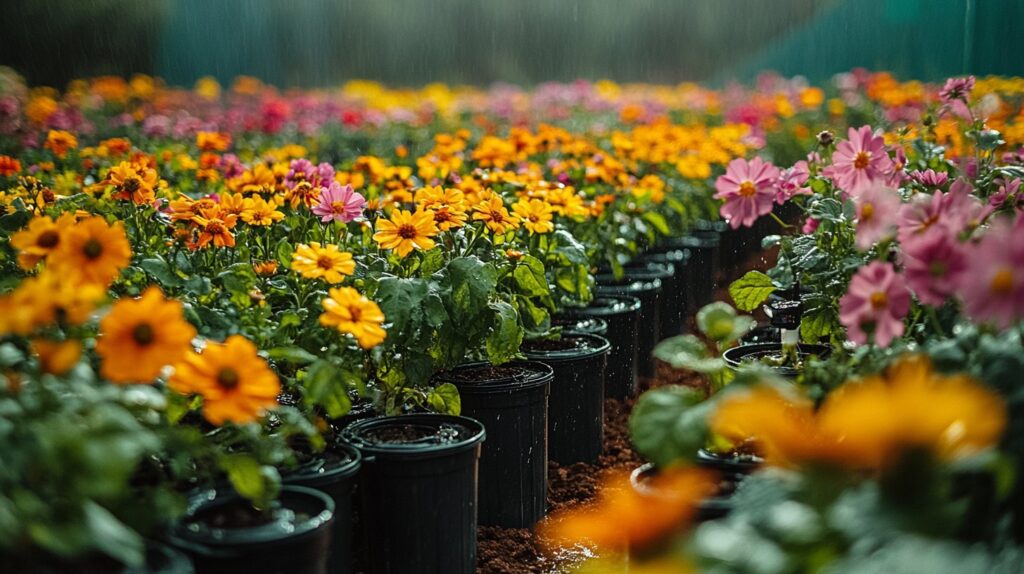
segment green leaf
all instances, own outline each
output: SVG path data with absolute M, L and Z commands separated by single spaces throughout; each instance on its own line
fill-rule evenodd
M 448 269 L 452 292 L 452 300 L 455 313 L 453 317 L 456 321 L 474 319 L 486 307 L 491 293 L 495 291 L 497 284 L 497 270 L 492 264 L 486 264 L 476 257 L 462 257 L 451 260 Z
M 524 255 L 522 259 L 518 262 L 513 272 L 513 277 L 521 294 L 528 296 L 541 296 L 548 295 L 550 292 L 545 273 L 545 269 L 543 263 L 538 259 L 530 255 Z
M 843 207 L 841 203 L 835 199 L 827 197 L 818 199 L 811 204 L 808 210 L 808 214 L 815 219 L 822 221 L 838 222 L 843 221 Z
M 756 326 L 756 321 L 751 317 L 744 315 L 737 315 L 734 309 L 724 302 L 713 302 L 700 309 L 697 315 L 697 325 L 702 332 L 718 344 L 720 348 L 737 340 Z
M 238 453 L 226 454 L 220 458 L 220 467 L 227 475 L 230 482 L 238 494 L 249 500 L 258 508 L 266 508 L 277 495 L 280 485 L 280 478 L 273 467 L 265 467 L 249 454 Z
M 290 241 L 286 238 L 279 241 L 275 249 L 275 253 L 279 263 L 285 267 L 290 268 L 294 248 Z
M 801 319 L 800 332 L 802 340 L 811 343 L 815 343 L 824 338 L 828 338 L 833 330 L 834 316 L 829 310 L 819 309 L 812 309 L 805 313 Z
M 648 391 L 639 398 L 630 417 L 629 426 L 633 442 L 638 452 L 659 467 L 665 467 L 677 462 L 694 460 L 698 450 L 705 445 L 708 437 L 706 418 L 711 411 L 710 402 L 705 401 L 702 392 L 692 388 L 672 385 Z
M 351 408 L 351 401 L 348 395 L 349 386 L 339 370 L 327 361 L 318 360 L 309 368 L 303 381 L 303 401 L 309 405 L 322 407 L 330 418 L 339 418 L 348 413 Z
M 426 280 L 413 278 L 408 279 L 390 276 L 380 278 L 375 296 L 380 307 L 390 324 L 388 331 L 388 338 L 395 344 L 405 341 L 414 336 L 417 329 L 416 321 L 422 314 L 421 305 L 428 294 L 428 285 Z
M 767 249 L 775 246 L 780 244 L 781 240 L 781 235 L 768 235 L 762 238 L 761 243 L 762 248 Z
M 712 356 L 703 342 L 696 335 L 689 334 L 671 337 L 662 341 L 655 347 L 653 354 L 656 358 L 668 364 L 677 369 L 686 369 L 708 375 L 720 372 L 726 367 L 725 362 L 721 358 Z
M 139 566 L 143 564 L 145 555 L 143 539 L 139 534 L 124 524 L 106 509 L 90 500 L 84 501 L 83 510 L 86 523 L 97 549 L 129 566 Z
M 486 348 L 488 359 L 495 364 L 501 364 L 516 358 L 524 336 L 524 331 L 521 326 L 517 312 L 509 303 L 502 301 L 490 304 L 490 308 L 495 311 L 495 322 L 486 340 Z
M 428 396 L 428 402 L 433 410 L 439 413 L 445 414 L 458 415 L 461 413 L 461 400 L 456 386 L 450 383 L 444 383 L 434 388 Z
M 27 224 L 30 218 L 29 212 L 22 210 L 17 210 L 2 216 L 0 216 L 0 230 L 1 230 L 7 233 L 13 233 L 19 230 Z
M 144 259 L 138 265 L 164 286 L 177 287 L 183 285 L 183 279 L 174 271 L 166 260 L 158 255 L 153 256 L 155 257 Z
M 666 219 L 659 213 L 652 211 L 647 211 L 643 213 L 642 218 L 653 226 L 662 236 L 667 236 L 671 233 Z
M 304 365 L 317 360 L 317 356 L 299 347 L 278 347 L 267 350 L 267 355 L 273 360 L 287 362 L 296 365 Z
M 444 251 L 441 249 L 431 249 L 423 254 L 419 270 L 419 275 L 425 278 L 435 273 L 444 266 Z
M 744 276 L 732 283 L 729 288 L 729 292 L 738 309 L 747 312 L 753 311 L 767 299 L 776 289 L 770 277 L 761 272 L 752 270 L 747 272 Z

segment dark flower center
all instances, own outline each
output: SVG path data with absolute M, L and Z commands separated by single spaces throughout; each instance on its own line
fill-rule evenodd
M 147 323 L 141 323 L 136 325 L 132 331 L 132 336 L 136 343 L 143 346 L 147 346 L 153 342 L 155 338 L 155 333 L 153 327 Z
M 55 247 L 58 243 L 60 238 L 59 233 L 53 230 L 48 230 L 41 233 L 37 238 L 36 242 L 37 246 L 48 249 Z
M 333 269 L 334 265 L 333 260 L 329 256 L 325 255 L 321 255 L 317 261 L 317 266 L 325 270 L 329 270 Z
M 140 181 L 136 178 L 129 178 L 124 182 L 123 187 L 125 191 L 129 193 L 133 193 L 137 191 L 141 186 Z
M 103 252 L 103 245 L 96 238 L 91 238 L 83 245 L 83 253 L 89 260 L 94 260 L 100 257 Z
M 863 169 L 867 168 L 870 163 L 871 158 L 870 153 L 863 151 L 857 153 L 854 160 L 853 164 L 856 169 Z
M 418 234 L 415 226 L 407 224 L 399 227 L 397 233 L 401 237 L 404 239 L 411 239 L 416 238 Z
M 240 378 L 236 370 L 230 367 L 224 367 L 218 372 L 216 381 L 218 385 L 225 389 L 230 390 L 238 386 Z

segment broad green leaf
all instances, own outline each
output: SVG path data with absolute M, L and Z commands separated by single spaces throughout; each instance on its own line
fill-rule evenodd
M 493 327 L 486 340 L 486 350 L 489 361 L 495 364 L 501 364 L 516 358 L 523 339 L 524 333 L 520 323 L 518 313 L 509 303 L 502 301 L 493 303 L 489 307 L 495 312 Z
M 220 467 L 227 475 L 230 482 L 238 494 L 249 500 L 259 508 L 266 508 L 269 503 L 276 498 L 280 485 L 280 478 L 275 468 L 262 465 L 249 454 L 239 453 L 226 454 L 220 458 Z
M 90 500 L 84 502 L 83 511 L 87 527 L 97 548 L 104 553 L 119 560 L 127 565 L 134 566 L 140 566 L 144 561 L 144 543 L 142 537 L 136 532 L 124 524 L 106 509 Z
M 272 359 L 278 361 L 282 361 L 296 365 L 304 365 L 317 360 L 317 356 L 299 347 L 278 347 L 267 350 L 267 355 Z
M 521 294 L 528 296 L 544 296 L 550 293 L 546 277 L 543 263 L 538 259 L 530 255 L 524 255 L 522 259 L 518 262 L 513 272 L 513 276 Z
M 800 333 L 803 340 L 809 343 L 815 343 L 824 338 L 828 338 L 832 332 L 834 320 L 833 314 L 830 311 L 821 309 L 815 309 L 807 312 L 801 317 Z
M 655 389 L 641 395 L 630 416 L 629 427 L 634 445 L 639 453 L 660 468 L 684 461 L 692 461 L 700 448 L 706 444 L 708 436 L 706 418 L 711 410 L 710 403 L 705 400 L 702 392 L 688 387 L 672 385 Z
M 280 264 L 286 268 L 290 268 L 292 256 L 294 252 L 294 247 L 289 240 L 286 238 L 279 241 L 275 249 L 275 254 Z
M 670 230 L 667 222 L 662 215 L 654 211 L 647 211 L 643 213 L 642 218 L 653 226 L 661 235 L 666 236 L 670 234 Z
M 671 337 L 662 341 L 655 347 L 653 354 L 656 358 L 669 364 L 674 368 L 691 370 L 703 374 L 713 374 L 725 369 L 725 362 L 721 358 L 712 356 L 703 342 L 697 336 L 690 334 Z
M 735 341 L 747 333 L 756 325 L 756 321 L 751 317 L 744 315 L 737 315 L 734 309 L 724 302 L 713 302 L 700 309 L 697 315 L 697 325 L 702 332 L 718 344 L 720 348 Z
M 388 336 L 393 342 L 406 341 L 417 329 L 415 322 L 417 314 L 422 314 L 421 305 L 428 293 L 428 282 L 422 279 L 408 279 L 391 276 L 385 276 L 379 280 L 375 297 L 390 325 L 388 329 Z
M 173 287 L 177 287 L 183 285 L 183 280 L 171 267 L 165 259 L 158 255 L 153 256 L 155 257 L 148 258 L 141 261 L 138 265 L 164 286 Z
M 497 270 L 493 265 L 484 263 L 478 257 L 461 257 L 452 260 L 448 267 L 451 288 L 456 320 L 471 320 L 487 307 L 488 299 L 497 286 Z
M 432 389 L 428 397 L 428 402 L 434 411 L 443 414 L 459 415 L 461 412 L 461 400 L 456 386 L 450 383 L 444 383 Z
M 303 381 L 303 399 L 306 404 L 323 408 L 330 418 L 339 418 L 348 413 L 351 407 L 351 401 L 348 394 L 349 386 L 339 370 L 327 361 L 318 360 L 309 368 Z
M 729 288 L 729 292 L 739 310 L 749 312 L 754 310 L 766 300 L 776 289 L 770 277 L 761 272 L 752 270 L 747 272 L 744 276 L 732 283 Z

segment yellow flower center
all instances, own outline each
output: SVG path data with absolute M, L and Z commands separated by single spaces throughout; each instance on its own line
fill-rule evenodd
M 397 234 L 398 236 L 404 239 L 415 239 L 418 235 L 417 230 L 415 226 L 410 224 L 404 224 L 398 227 Z
M 142 346 L 146 346 L 154 342 L 155 334 L 153 327 L 147 323 L 138 323 L 132 331 L 132 337 L 135 342 Z
M 1012 291 L 1014 278 L 1013 275 L 1012 270 L 1006 267 L 1003 267 L 994 274 L 990 283 L 990 288 L 993 293 L 1001 295 L 1007 295 Z
M 36 242 L 37 246 L 48 249 L 55 247 L 58 243 L 60 238 L 59 233 L 53 230 L 48 230 L 43 232 L 37 237 Z
M 863 203 L 861 210 L 861 221 L 866 221 L 870 220 L 873 216 L 874 212 L 874 208 L 873 204 L 869 203 Z
M 344 213 L 346 210 L 344 201 L 336 201 L 331 204 L 332 211 L 336 213 Z
M 853 164 L 856 169 L 866 169 L 870 163 L 871 157 L 870 153 L 863 151 L 859 151 L 855 157 Z
M 751 197 L 755 195 L 757 191 L 755 184 L 749 180 L 744 180 L 740 185 L 739 190 L 739 194 L 744 197 Z
M 103 252 L 103 246 L 96 238 L 91 238 L 83 245 L 83 253 L 89 260 L 94 260 L 100 257 Z
M 879 310 L 883 309 L 887 307 L 888 301 L 887 295 L 883 292 L 873 292 L 870 297 L 870 301 L 871 305 L 874 310 Z
M 224 389 L 231 390 L 238 386 L 240 378 L 236 370 L 230 367 L 224 367 L 218 372 L 216 380 L 217 384 Z

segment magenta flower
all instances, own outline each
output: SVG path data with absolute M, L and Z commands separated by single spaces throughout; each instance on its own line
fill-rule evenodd
M 715 198 L 724 200 L 724 205 L 719 209 L 722 215 L 734 229 L 742 226 L 751 227 L 758 218 L 771 212 L 776 193 L 775 184 L 779 176 L 779 168 L 756 157 L 750 161 L 740 158 L 732 160 L 729 164 L 725 175 L 718 177 L 715 186 L 717 190 Z
M 957 287 L 967 315 L 975 321 L 993 323 L 1000 328 L 1006 328 L 1024 317 L 1024 217 L 1018 217 L 1017 224 L 1012 226 L 1006 219 L 997 221 L 981 240 L 967 248 L 966 269 L 960 276 Z
M 943 201 L 944 194 L 940 190 L 931 195 L 920 193 L 914 195 L 911 200 L 900 208 L 898 216 L 898 237 L 901 244 L 909 242 L 914 236 L 923 234 L 942 220 L 944 208 Z
M 801 229 L 801 232 L 806 235 L 812 234 L 816 231 L 820 224 L 820 220 L 809 217 L 807 217 Z
M 321 218 L 324 223 L 332 221 L 347 223 L 361 216 L 366 204 L 366 198 L 359 193 L 354 191 L 351 185 L 342 186 L 336 182 L 332 182 L 329 188 L 321 192 L 318 203 L 312 207 L 312 212 Z
M 975 86 L 975 79 L 973 75 L 960 78 L 948 78 L 939 94 L 940 99 L 947 104 L 954 100 L 966 100 Z
M 893 163 L 887 153 L 882 136 L 873 133 L 870 126 L 863 126 L 858 129 L 850 128 L 848 134 L 850 139 L 839 142 L 832 158 L 833 165 L 825 169 L 825 174 L 832 178 L 837 187 L 852 195 L 856 195 L 892 173 Z
M 893 339 L 902 335 L 905 328 L 903 319 L 909 311 L 911 300 L 904 278 L 897 274 L 892 264 L 879 261 L 875 261 L 860 269 L 852 279 L 847 293 L 840 299 L 840 321 L 847 329 L 849 339 L 858 344 L 866 344 L 869 340 L 881 347 L 887 347 Z
M 854 198 L 857 216 L 856 239 L 856 244 L 859 249 L 866 250 L 877 242 L 894 234 L 897 228 L 897 215 L 901 206 L 901 202 L 896 190 L 879 185 L 867 189 Z
M 326 188 L 330 185 L 334 178 L 335 174 L 334 168 L 329 164 L 325 162 L 315 166 L 309 161 L 305 159 L 296 159 L 291 162 L 289 171 L 286 175 L 285 180 L 286 185 L 290 188 L 294 188 L 299 182 L 308 182 L 314 187 Z
M 941 227 L 936 227 L 925 233 L 914 237 L 902 246 L 902 263 L 908 286 L 917 296 L 922 303 L 934 306 L 940 306 L 953 294 L 967 267 L 967 261 L 965 249 L 954 236 Z
M 911 179 L 924 186 L 933 189 L 942 187 L 949 179 L 947 174 L 943 172 L 936 172 L 931 169 L 924 171 L 915 171 L 910 173 Z
M 807 161 L 799 161 L 791 167 L 781 172 L 777 182 L 777 190 L 775 196 L 775 202 L 780 205 L 797 195 L 812 195 L 812 190 L 806 186 L 810 173 Z

